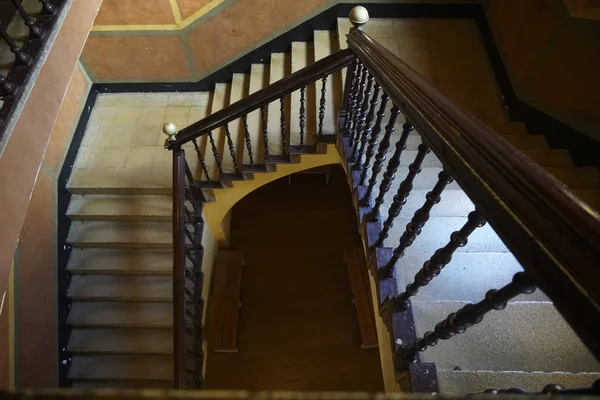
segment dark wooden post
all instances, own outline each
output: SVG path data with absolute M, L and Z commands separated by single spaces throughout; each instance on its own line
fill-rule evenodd
M 382 96 L 381 106 L 377 114 L 377 119 L 374 126 L 370 127 L 369 131 L 371 134 L 368 147 L 366 151 L 366 156 L 364 164 L 362 166 L 362 170 L 359 182 L 362 186 L 365 182 L 370 164 L 372 158 L 375 153 L 375 149 L 377 145 L 377 140 L 381 131 L 381 127 L 389 98 L 385 92 Z M 389 138 L 388 140 L 388 148 L 389 146 Z
M 254 164 L 251 139 L 248 125 L 247 120 L 247 114 L 243 114 L 242 118 L 244 130 L 244 135 L 246 147 L 248 151 L 248 155 L 249 159 L 251 165 L 255 165 Z

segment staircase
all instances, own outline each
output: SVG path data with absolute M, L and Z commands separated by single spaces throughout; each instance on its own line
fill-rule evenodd
M 349 24 L 340 18 L 337 31 L 315 31 L 313 42 L 293 43 L 290 53 L 272 53 L 269 64 L 253 64 L 248 74 L 233 74 L 231 83 L 217 83 L 211 93 L 145 93 L 100 95 L 93 111 L 67 188 L 73 194 L 67 213 L 72 222 L 67 243 L 73 248 L 67 268 L 72 275 L 68 292 L 71 306 L 67 322 L 72 329 L 67 350 L 72 354 L 68 375 L 75 387 L 173 387 L 173 322 L 171 152 L 162 149 L 165 137 L 160 130 L 164 122 L 173 122 L 180 128 L 200 120 L 344 47 Z M 513 299 L 504 311 L 491 314 L 465 334 L 427 350 L 420 360 L 437 364 L 440 393 L 454 396 L 493 388 L 521 387 L 537 391 L 550 382 L 569 387 L 589 386 L 600 374 L 600 366 L 542 292 Z M 474 21 L 466 20 L 371 20 L 365 27 L 365 32 L 399 56 L 474 114 L 594 207 L 600 210 L 600 187 L 598 169 L 575 167 L 566 150 L 550 149 L 543 136 L 529 135 L 524 124 L 507 121 Z M 280 163 L 305 163 L 317 154 L 335 151 L 334 145 L 317 144 L 319 132 L 326 136 L 336 134 L 343 88 L 340 73 L 323 83 L 319 82 L 269 105 L 265 113 L 254 111 L 245 118 L 250 139 L 246 141 L 244 120 L 228 125 L 230 143 L 223 129 L 184 146 L 193 173 L 205 182 L 204 191 L 209 200 L 216 192 L 237 190 L 233 182 L 261 173 L 274 173 Z M 475 230 L 464 247 L 459 248 L 440 280 L 434 280 L 411 301 L 418 338 L 449 314 L 464 305 L 482 299 L 488 289 L 503 287 L 521 267 L 492 229 L 487 225 Z M 445 245 L 451 233 L 464 225 L 474 205 L 456 183 L 449 184 L 423 231 L 396 267 L 397 288 L 402 292 L 434 250 Z M 427 155 L 414 183 L 412 193 L 385 239 L 384 246 L 395 247 L 415 211 L 420 207 L 442 171 L 442 163 L 432 153 Z M 403 178 L 419 152 L 420 136 L 414 131 L 408 137 L 396 176 Z M 381 217 L 384 221 L 402 179 L 395 179 L 381 206 Z M 403 120 L 399 117 L 391 142 L 396 143 L 401 136 Z M 392 144 L 386 153 L 389 160 L 397 149 Z M 281 136 L 282 123 L 290 132 Z M 321 113 L 321 92 L 326 106 Z M 288 145 L 290 156 L 283 155 Z

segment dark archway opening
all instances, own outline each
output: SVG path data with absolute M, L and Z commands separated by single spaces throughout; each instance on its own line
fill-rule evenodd
M 339 390 L 384 391 L 378 348 L 361 349 L 361 338 L 343 254 L 345 248 L 355 246 L 359 243 L 356 217 L 344 171 L 340 166 L 331 166 L 328 184 L 324 174 L 298 174 L 275 181 L 251 193 L 233 208 L 231 223 L 231 248 L 242 250 L 245 262 L 243 270 L 237 353 L 208 353 L 206 389 L 327 391 Z

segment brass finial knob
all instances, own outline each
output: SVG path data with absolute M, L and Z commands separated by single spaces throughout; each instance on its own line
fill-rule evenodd
M 165 133 L 168 137 L 168 141 L 175 141 L 176 139 L 176 135 L 178 131 L 177 127 L 174 123 L 170 122 L 168 122 L 163 125 L 163 133 Z
M 356 6 L 350 11 L 349 16 L 349 21 L 353 24 L 355 28 L 360 29 L 369 19 L 369 14 L 366 8 L 362 6 Z

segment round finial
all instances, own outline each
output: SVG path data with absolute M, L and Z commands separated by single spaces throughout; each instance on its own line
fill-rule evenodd
M 353 24 L 355 28 L 359 29 L 369 20 L 369 16 L 368 12 L 366 8 L 362 6 L 356 6 L 350 11 L 349 16 L 349 21 Z
M 170 137 L 167 139 L 170 141 L 175 141 L 176 139 L 176 135 L 178 130 L 176 125 L 172 122 L 168 122 L 163 125 L 163 133 Z

